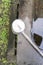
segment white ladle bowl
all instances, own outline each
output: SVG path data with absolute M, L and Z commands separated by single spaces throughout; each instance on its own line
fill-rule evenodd
M 20 19 L 15 19 L 17 20 L 13 21 L 12 26 L 12 32 L 15 34 L 17 34 L 23 31 L 24 31 L 25 27 L 25 26 L 24 22 Z

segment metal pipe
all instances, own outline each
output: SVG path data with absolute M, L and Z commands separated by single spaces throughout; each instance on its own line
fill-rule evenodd
M 34 44 L 36 43 L 33 43 L 31 39 L 23 32 L 21 32 L 22 34 L 26 39 L 35 49 L 42 57 L 43 55 L 43 54 L 41 50 Z

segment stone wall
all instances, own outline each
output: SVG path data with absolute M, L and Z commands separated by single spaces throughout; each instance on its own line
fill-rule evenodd
M 43 0 L 37 0 L 35 1 L 34 2 L 34 12 L 33 15 L 34 13 L 34 18 L 41 17 L 43 17 Z
M 19 18 L 22 19 L 24 21 L 26 27 L 25 27 L 25 32 L 28 36 L 31 37 L 30 31 L 31 31 L 31 22 L 32 22 L 32 16 L 33 16 L 33 6 L 35 5 L 33 4 L 34 0 L 22 0 L 20 1 L 20 7 L 19 7 Z M 29 65 L 31 63 L 31 60 L 32 60 L 32 54 L 31 57 L 28 56 L 30 55 L 31 51 L 29 50 L 30 49 L 30 46 L 29 43 L 27 41 L 22 35 L 21 33 L 18 35 L 18 44 L 17 44 L 17 63 L 18 65 Z M 28 53 L 28 52 L 30 52 Z M 28 59 L 28 58 L 30 58 Z M 28 57 L 28 58 L 27 57 Z
M 40 6 L 39 13 L 39 17 L 43 17 L 43 0 L 40 0 Z

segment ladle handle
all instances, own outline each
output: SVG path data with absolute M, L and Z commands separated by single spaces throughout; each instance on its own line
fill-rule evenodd
M 34 44 L 36 43 L 33 43 L 31 39 L 23 32 L 21 32 L 22 34 L 26 39 L 32 46 L 33 47 L 34 47 L 37 52 L 38 50 L 38 52 L 42 57 L 43 55 L 43 54 L 41 50 Z

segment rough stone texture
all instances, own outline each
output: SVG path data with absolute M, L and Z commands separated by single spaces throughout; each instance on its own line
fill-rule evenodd
M 33 14 L 38 17 L 43 17 L 43 0 L 35 0 L 34 3 L 34 10 Z
M 29 42 L 27 42 L 27 40 L 21 35 L 23 34 L 19 34 L 18 36 L 18 40 L 17 51 L 17 64 L 20 65 L 43 65 L 43 58 L 40 56 L 41 55 L 37 53 L 34 48 L 33 49 Z M 31 32 L 30 34 L 31 28 L 31 22 L 33 17 L 33 13 L 34 7 L 33 9 L 34 5 L 34 0 L 21 0 L 19 12 L 19 18 L 23 20 L 26 26 L 25 32 L 30 38 L 31 36 Z
M 39 17 L 42 17 L 43 19 L 43 0 L 40 0 L 40 5 L 39 14 L 40 12 Z
M 32 19 L 32 13 L 33 11 L 32 10 L 34 5 L 32 0 L 23 0 L 24 2 L 23 4 L 21 0 L 20 6 L 19 13 L 20 11 L 19 16 L 19 18 L 25 19 L 23 18 L 28 17 L 31 19 Z

